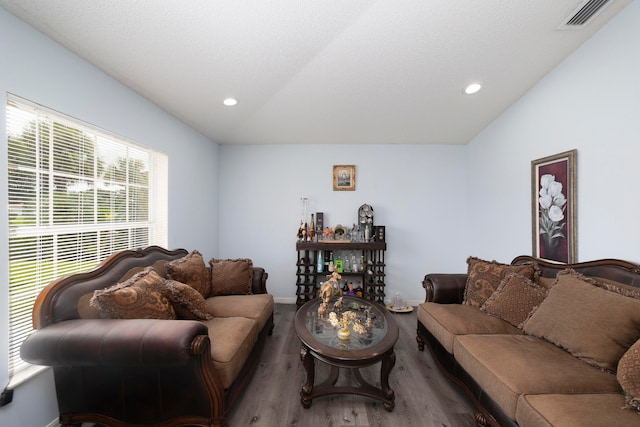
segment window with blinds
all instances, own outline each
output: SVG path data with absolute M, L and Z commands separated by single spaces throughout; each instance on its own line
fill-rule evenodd
M 39 370 L 20 359 L 19 348 L 32 329 L 31 312 L 36 297 L 44 286 L 56 278 L 92 268 L 112 253 L 121 250 L 156 245 L 167 247 L 167 157 L 43 107 L 10 95 L 7 100 L 7 119 L 9 240 L 8 244 L 10 325 L 9 364 L 10 386 L 23 381 Z

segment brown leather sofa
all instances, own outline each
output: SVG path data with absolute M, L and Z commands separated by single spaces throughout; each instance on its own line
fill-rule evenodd
M 90 423 L 112 426 L 225 426 L 229 410 L 257 366 L 267 335 L 271 335 L 273 327 L 273 298 L 267 293 L 266 282 L 268 275 L 262 268 L 252 267 L 252 295 L 218 296 L 207 298 L 207 305 L 215 316 L 209 320 L 106 319 L 83 315 L 82 300 L 96 291 L 117 283 L 128 272 L 164 261 L 178 260 L 189 254 L 185 249 L 168 250 L 155 246 L 144 249 L 115 253 L 94 270 L 60 279 L 51 283 L 38 297 L 33 312 L 34 332 L 21 347 L 21 357 L 29 363 L 53 367 L 61 425 L 67 427 Z
M 579 289 L 594 284 L 593 294 L 617 301 L 624 297 L 630 308 L 623 316 L 635 317 L 628 322 L 618 318 L 619 324 L 629 323 L 629 332 L 621 345 L 631 347 L 622 357 L 632 352 L 637 361 L 640 338 L 640 325 L 636 316 L 640 293 L 640 266 L 626 261 L 608 259 L 572 264 L 559 264 L 527 256 L 518 256 L 509 266 L 535 265 L 536 270 L 533 281 L 547 287 L 542 302 L 530 311 L 524 322 L 515 326 L 487 312 L 486 304 L 481 308 L 463 305 L 468 274 L 426 274 L 423 283 L 426 293 L 426 301 L 418 307 L 417 339 L 420 352 L 427 346 L 442 372 L 465 393 L 476 408 L 475 419 L 480 426 L 560 427 L 571 426 L 631 426 L 640 424 L 640 414 L 627 406 L 623 388 L 615 371 L 616 364 L 608 368 L 597 366 L 574 350 L 575 346 L 584 344 L 595 352 L 608 350 L 603 346 L 598 346 L 598 335 L 608 335 L 605 325 L 624 311 L 619 304 L 599 304 L 595 298 L 570 293 L 562 299 L 556 296 L 561 289 L 558 284 L 567 282 Z M 555 328 L 568 331 L 568 340 L 574 341 L 563 347 L 556 336 Z M 541 337 L 536 335 L 533 323 L 546 323 L 549 333 Z M 566 319 L 583 317 L 592 320 L 569 325 Z M 563 313 L 548 312 L 556 303 L 565 308 Z M 613 341 L 619 338 L 615 329 L 606 339 Z M 585 301 L 589 309 L 582 308 L 580 301 Z M 584 343 L 574 342 L 585 336 Z M 553 291 L 555 300 L 550 300 Z

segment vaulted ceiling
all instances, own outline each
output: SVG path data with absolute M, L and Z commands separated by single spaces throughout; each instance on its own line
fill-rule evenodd
M 632 0 L 590 0 L 593 16 L 577 26 L 565 24 L 585 4 L 585 0 L 220 0 L 0 0 L 1 6 L 219 144 L 466 144 L 620 11 Z M 474 95 L 463 94 L 463 88 L 474 81 L 482 84 L 482 89 Z M 230 108 L 222 104 L 227 97 L 237 98 L 238 104 Z

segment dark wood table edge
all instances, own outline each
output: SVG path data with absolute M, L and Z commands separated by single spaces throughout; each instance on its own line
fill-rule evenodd
M 387 326 L 387 332 L 381 340 L 370 348 L 357 350 L 342 350 L 334 349 L 317 341 L 306 327 L 307 314 L 317 300 L 309 301 L 299 308 L 294 320 L 294 328 L 302 345 L 300 357 L 306 372 L 306 379 L 301 389 L 301 402 L 304 408 L 309 408 L 314 398 L 330 395 L 343 394 L 352 394 L 368 397 L 382 402 L 384 407 L 388 411 L 392 411 L 395 405 L 395 393 L 389 385 L 389 376 L 395 364 L 395 356 L 394 347 L 399 337 L 399 328 L 392 314 L 382 305 L 373 301 L 365 301 L 373 305 L 384 315 Z M 381 361 L 380 376 L 380 388 L 374 386 L 362 378 L 359 369 L 373 365 Z M 332 367 L 328 379 L 315 386 L 315 363 L 316 359 Z M 335 386 L 337 381 L 340 369 L 349 369 L 359 387 L 347 386 Z

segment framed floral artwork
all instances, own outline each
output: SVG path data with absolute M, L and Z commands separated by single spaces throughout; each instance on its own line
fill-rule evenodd
M 532 202 L 532 230 L 533 256 L 565 263 L 576 263 L 576 149 L 531 161 Z
M 333 165 L 333 191 L 355 191 L 355 165 Z

